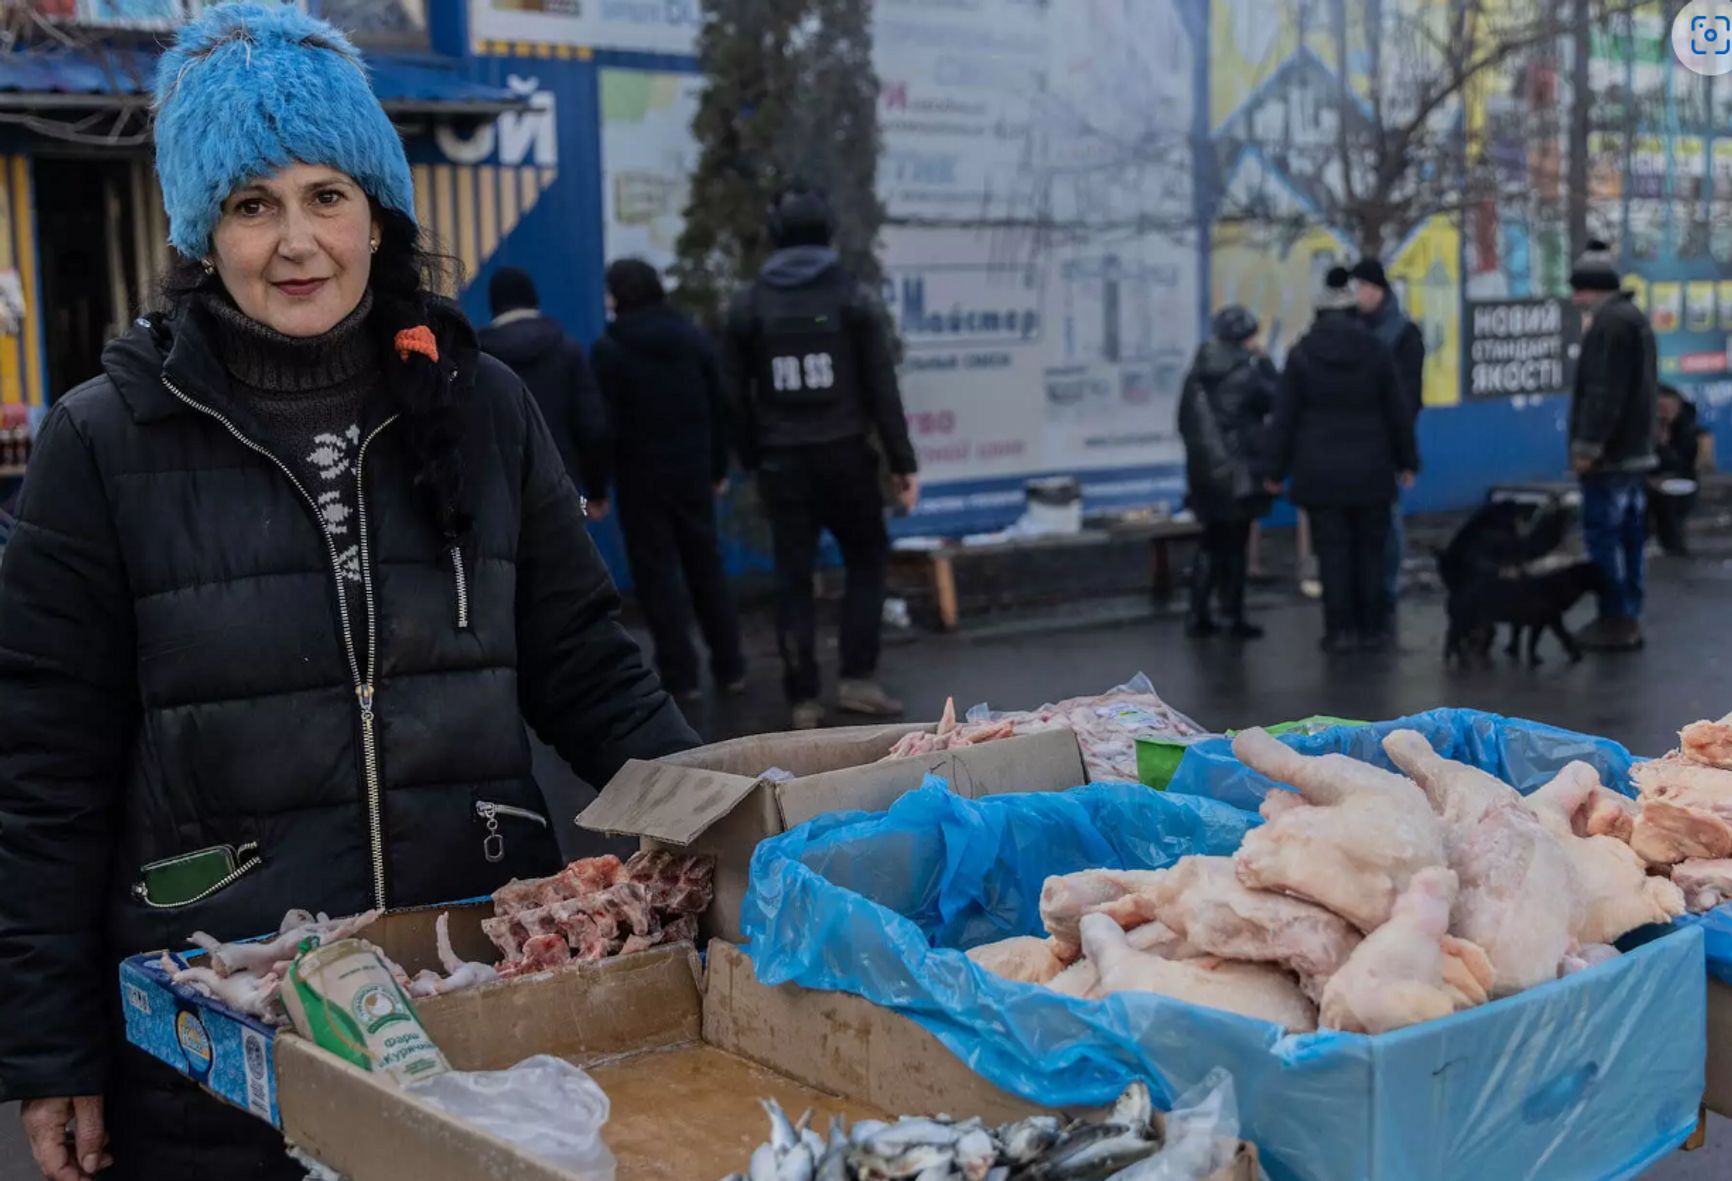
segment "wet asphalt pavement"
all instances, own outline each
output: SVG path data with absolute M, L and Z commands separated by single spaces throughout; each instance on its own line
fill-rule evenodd
M 986 625 L 954 636 L 926 636 L 890 646 L 883 665 L 886 684 L 906 698 L 911 717 L 935 718 L 951 694 L 962 708 L 980 701 L 1015 709 L 1107 688 L 1141 670 L 1166 700 L 1213 730 L 1322 714 L 1380 719 L 1446 705 L 1481 708 L 1611 737 L 1646 755 L 1672 747 L 1681 724 L 1732 711 L 1732 660 L 1725 637 L 1725 605 L 1732 594 L 1732 544 L 1696 560 L 1658 560 L 1652 568 L 1647 651 L 1628 656 L 1592 656 L 1572 667 L 1550 640 L 1544 665 L 1536 671 L 1498 656 L 1489 668 L 1445 669 L 1440 658 L 1443 628 L 1440 600 L 1417 596 L 1404 605 L 1399 652 L 1324 660 L 1315 649 L 1321 617 L 1317 606 L 1268 593 L 1260 618 L 1271 634 L 1260 643 L 1189 642 L 1171 613 L 1111 625 L 1099 622 L 1122 614 L 1123 604 L 1081 604 L 1046 617 Z M 693 722 L 711 739 L 785 727 L 769 645 L 758 644 L 752 690 L 744 698 L 693 708 Z M 1732 1123 L 1714 1118 L 1705 1151 L 1675 1155 L 1645 1175 L 1643 1181 L 1697 1181 L 1732 1176 Z M 33 1176 L 12 1109 L 0 1109 L 0 1181 L 30 1181 Z M 587 793 L 547 760 L 544 768 L 556 815 L 573 815 Z M 1579 626 L 1590 614 L 1584 604 L 1574 619 Z

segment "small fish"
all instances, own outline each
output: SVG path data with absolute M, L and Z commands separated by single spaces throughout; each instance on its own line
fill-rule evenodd
M 848 1133 L 848 1138 L 851 1144 L 858 1146 L 863 1144 L 874 1136 L 890 1127 L 887 1122 L 875 1120 L 863 1120 L 855 1123 Z
M 972 1130 L 958 1125 L 923 1119 L 904 1119 L 869 1138 L 863 1145 L 870 1154 L 886 1158 L 893 1157 L 899 1150 L 912 1146 L 935 1146 L 948 1147 Z
M 965 1181 L 985 1181 L 988 1172 L 998 1159 L 998 1146 L 985 1130 L 976 1129 L 963 1136 L 954 1147 L 955 1167 L 959 1169 Z
M 1083 1126 L 1069 1133 L 1025 1173 L 1027 1181 L 1080 1181 L 1107 1178 L 1154 1153 L 1160 1147 L 1156 1142 L 1122 1125 L 1105 1123 Z
M 986 1181 L 1010 1181 L 1011 1175 L 1011 1170 L 1010 1166 L 1000 1166 L 994 1168 L 987 1174 Z
M 891 1156 L 869 1153 L 858 1155 L 851 1162 L 862 1181 L 887 1181 L 918 1178 L 922 1173 L 935 1167 L 943 1167 L 946 1176 L 954 1162 L 954 1153 L 950 1147 L 930 1144 L 914 1144 Z
M 996 1134 L 1006 1163 L 1013 1166 L 1031 1163 L 1057 1143 L 1064 1126 L 1058 1117 L 1041 1115 L 1031 1117 L 999 1128 Z
M 839 1117 L 831 1117 L 828 1143 L 819 1161 L 815 1181 L 848 1181 L 847 1155 L 849 1144 L 843 1120 Z
M 776 1175 L 776 1181 L 814 1181 L 816 1170 L 816 1163 L 811 1151 L 803 1144 L 799 1144 L 782 1159 Z
M 753 1152 L 748 1169 L 747 1181 L 778 1181 L 779 1158 L 773 1144 L 762 1144 Z
M 1125 1126 L 1144 1136 L 1151 1135 L 1154 1112 L 1153 1102 L 1148 1086 L 1141 1079 L 1130 1084 L 1115 1103 L 1106 1122 Z
M 918 1174 L 913 1181 L 950 1181 L 955 1175 L 953 1169 L 947 1164 L 932 1165 Z
M 784 1155 L 800 1143 L 800 1137 L 779 1103 L 773 1099 L 763 1099 L 761 1104 L 771 1120 L 771 1142 L 778 1156 Z

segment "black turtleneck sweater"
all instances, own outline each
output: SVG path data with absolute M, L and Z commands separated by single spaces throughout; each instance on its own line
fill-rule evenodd
M 378 351 L 366 324 L 373 300 L 370 291 L 350 315 L 323 335 L 305 338 L 288 337 L 249 318 L 225 297 L 205 302 L 216 328 L 216 345 L 236 396 L 243 399 L 268 434 L 264 442 L 294 470 L 318 506 L 321 523 L 336 550 L 356 642 L 366 637 L 358 529 L 357 483 L 354 464 L 359 446 L 362 407 L 382 381 Z

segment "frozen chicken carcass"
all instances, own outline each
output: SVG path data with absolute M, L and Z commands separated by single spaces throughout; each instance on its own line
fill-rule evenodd
M 1526 801 L 1529 808 L 1565 850 L 1574 868 L 1582 908 L 1575 936 L 1579 945 L 1609 944 L 1639 926 L 1666 921 L 1684 912 L 1684 896 L 1677 886 L 1663 878 L 1650 876 L 1636 849 L 1609 835 L 1577 837 L 1573 820 L 1602 785 L 1593 766 L 1579 762 L 1567 765 L 1552 782 L 1535 791 Z
M 1148 886 L 1152 887 L 1158 883 L 1162 871 L 1095 869 L 1064 875 L 1053 875 L 1044 881 L 1038 910 L 1044 927 L 1055 942 L 1057 954 L 1067 962 L 1076 958 L 1081 948 L 1079 929 L 1081 919 L 1084 915 Z
M 1583 922 L 1584 902 L 1574 863 L 1563 845 L 1519 798 L 1493 807 L 1473 827 L 1455 832 L 1449 864 L 1460 882 L 1453 906 L 1450 931 L 1482 948 L 1494 968 L 1493 997 L 1507 996 L 1556 978 L 1565 955 L 1575 943 Z
M 1247 887 L 1282 892 L 1317 903 L 1369 933 L 1386 921 L 1398 896 L 1417 872 L 1445 864 L 1443 828 L 1426 797 L 1412 781 L 1343 755 L 1303 756 L 1258 728 L 1239 734 L 1232 747 L 1242 763 L 1299 791 L 1307 807 L 1284 806 L 1273 819 L 1247 834 L 1235 858 L 1238 876 Z
M 1092 914 L 1082 919 L 1081 934 L 1085 953 L 1100 975 L 1096 994 L 1103 997 L 1122 992 L 1152 992 L 1190 1003 L 1268 1021 L 1294 1032 L 1305 1032 L 1316 1028 L 1316 1010 L 1290 975 L 1272 966 L 1216 959 L 1170 960 L 1131 948 L 1125 931 L 1106 915 Z
M 1500 805 L 1519 802 L 1521 797 L 1515 789 L 1477 768 L 1439 756 L 1424 736 L 1413 730 L 1397 730 L 1385 737 L 1381 745 L 1393 763 L 1419 786 L 1444 824 L 1447 838 L 1473 829 L 1487 813 Z
M 1237 960 L 1276 963 L 1296 972 L 1313 998 L 1320 995 L 1323 982 L 1340 969 L 1361 939 L 1358 931 L 1346 920 L 1322 907 L 1302 899 L 1246 887 L 1239 881 L 1232 858 L 1189 856 L 1144 883 L 1139 889 L 1099 909 L 1124 927 L 1140 932 L 1144 924 L 1160 923 L 1171 931 L 1172 941 L 1195 949 L 1183 957 L 1161 952 L 1171 958 L 1211 955 Z
M 1397 901 L 1387 922 L 1368 935 L 1326 988 L 1320 1016 L 1322 1027 L 1369 1034 L 1378 1034 L 1448 1016 L 1457 1011 L 1461 991 L 1446 978 L 1452 957 L 1444 950 L 1457 886 L 1453 872 L 1434 866 L 1416 873 Z

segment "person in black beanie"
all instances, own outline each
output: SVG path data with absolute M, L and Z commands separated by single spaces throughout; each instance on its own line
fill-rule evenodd
M 1392 641 L 1385 572 L 1391 508 L 1399 487 L 1411 486 L 1419 461 L 1414 443 L 1413 420 L 1390 351 L 1379 346 L 1356 312 L 1345 268 L 1330 271 L 1313 326 L 1288 354 L 1272 425 L 1267 490 L 1276 494 L 1290 477 L 1290 498 L 1310 515 L 1323 588 L 1325 630 L 1322 645 L 1326 652 L 1385 649 Z
M 656 665 L 667 690 L 686 701 L 701 696 L 699 659 L 690 637 L 693 609 L 710 652 L 713 681 L 727 693 L 742 691 L 745 669 L 739 625 L 720 550 L 716 520 L 716 498 L 727 491 L 728 442 L 716 352 L 709 338 L 687 317 L 669 305 L 657 269 L 640 258 L 617 259 L 605 273 L 611 322 L 591 352 L 607 409 L 612 445 L 606 468 L 618 490 L 620 521 L 638 599 L 653 637 Z
M 1423 408 L 1423 381 L 1426 348 L 1422 331 L 1405 313 L 1380 260 L 1366 256 L 1351 271 L 1355 299 L 1361 316 L 1372 333 L 1392 355 L 1406 404 L 1416 422 Z M 1388 595 L 1392 604 L 1398 600 L 1406 545 L 1406 535 L 1403 509 L 1399 495 L 1392 505 L 1391 536 L 1386 563 Z
M 1220 632 L 1209 610 L 1211 597 L 1217 598 L 1230 634 L 1236 638 L 1259 639 L 1264 633 L 1245 617 L 1249 535 L 1253 523 L 1268 511 L 1270 499 L 1259 481 L 1259 455 L 1265 421 L 1273 407 L 1278 375 L 1256 340 L 1261 326 L 1253 314 L 1236 304 L 1221 310 L 1214 318 L 1211 338 L 1201 345 L 1183 387 L 1178 415 L 1180 433 L 1186 447 L 1188 504 L 1204 528 L 1202 544 L 1194 560 L 1187 634 L 1202 638 Z
M 1569 416 L 1570 464 L 1582 482 L 1584 538 L 1589 556 L 1607 575 L 1598 618 L 1577 636 L 1581 646 L 1606 652 L 1641 649 L 1645 641 L 1640 624 L 1644 604 L 1647 478 L 1657 465 L 1655 442 L 1659 382 L 1656 344 L 1651 324 L 1622 283 L 1608 244 L 1594 240 L 1575 263 L 1571 277 L 1574 302 L 1586 318 Z
M 548 425 L 571 480 L 592 501 L 606 502 L 609 487 L 605 472 L 606 428 L 596 384 L 582 347 L 565 333 L 559 322 L 541 312 L 538 291 L 529 273 L 517 267 L 501 267 L 488 286 L 493 321 L 477 333 L 483 351 L 505 363 L 524 381 Z

